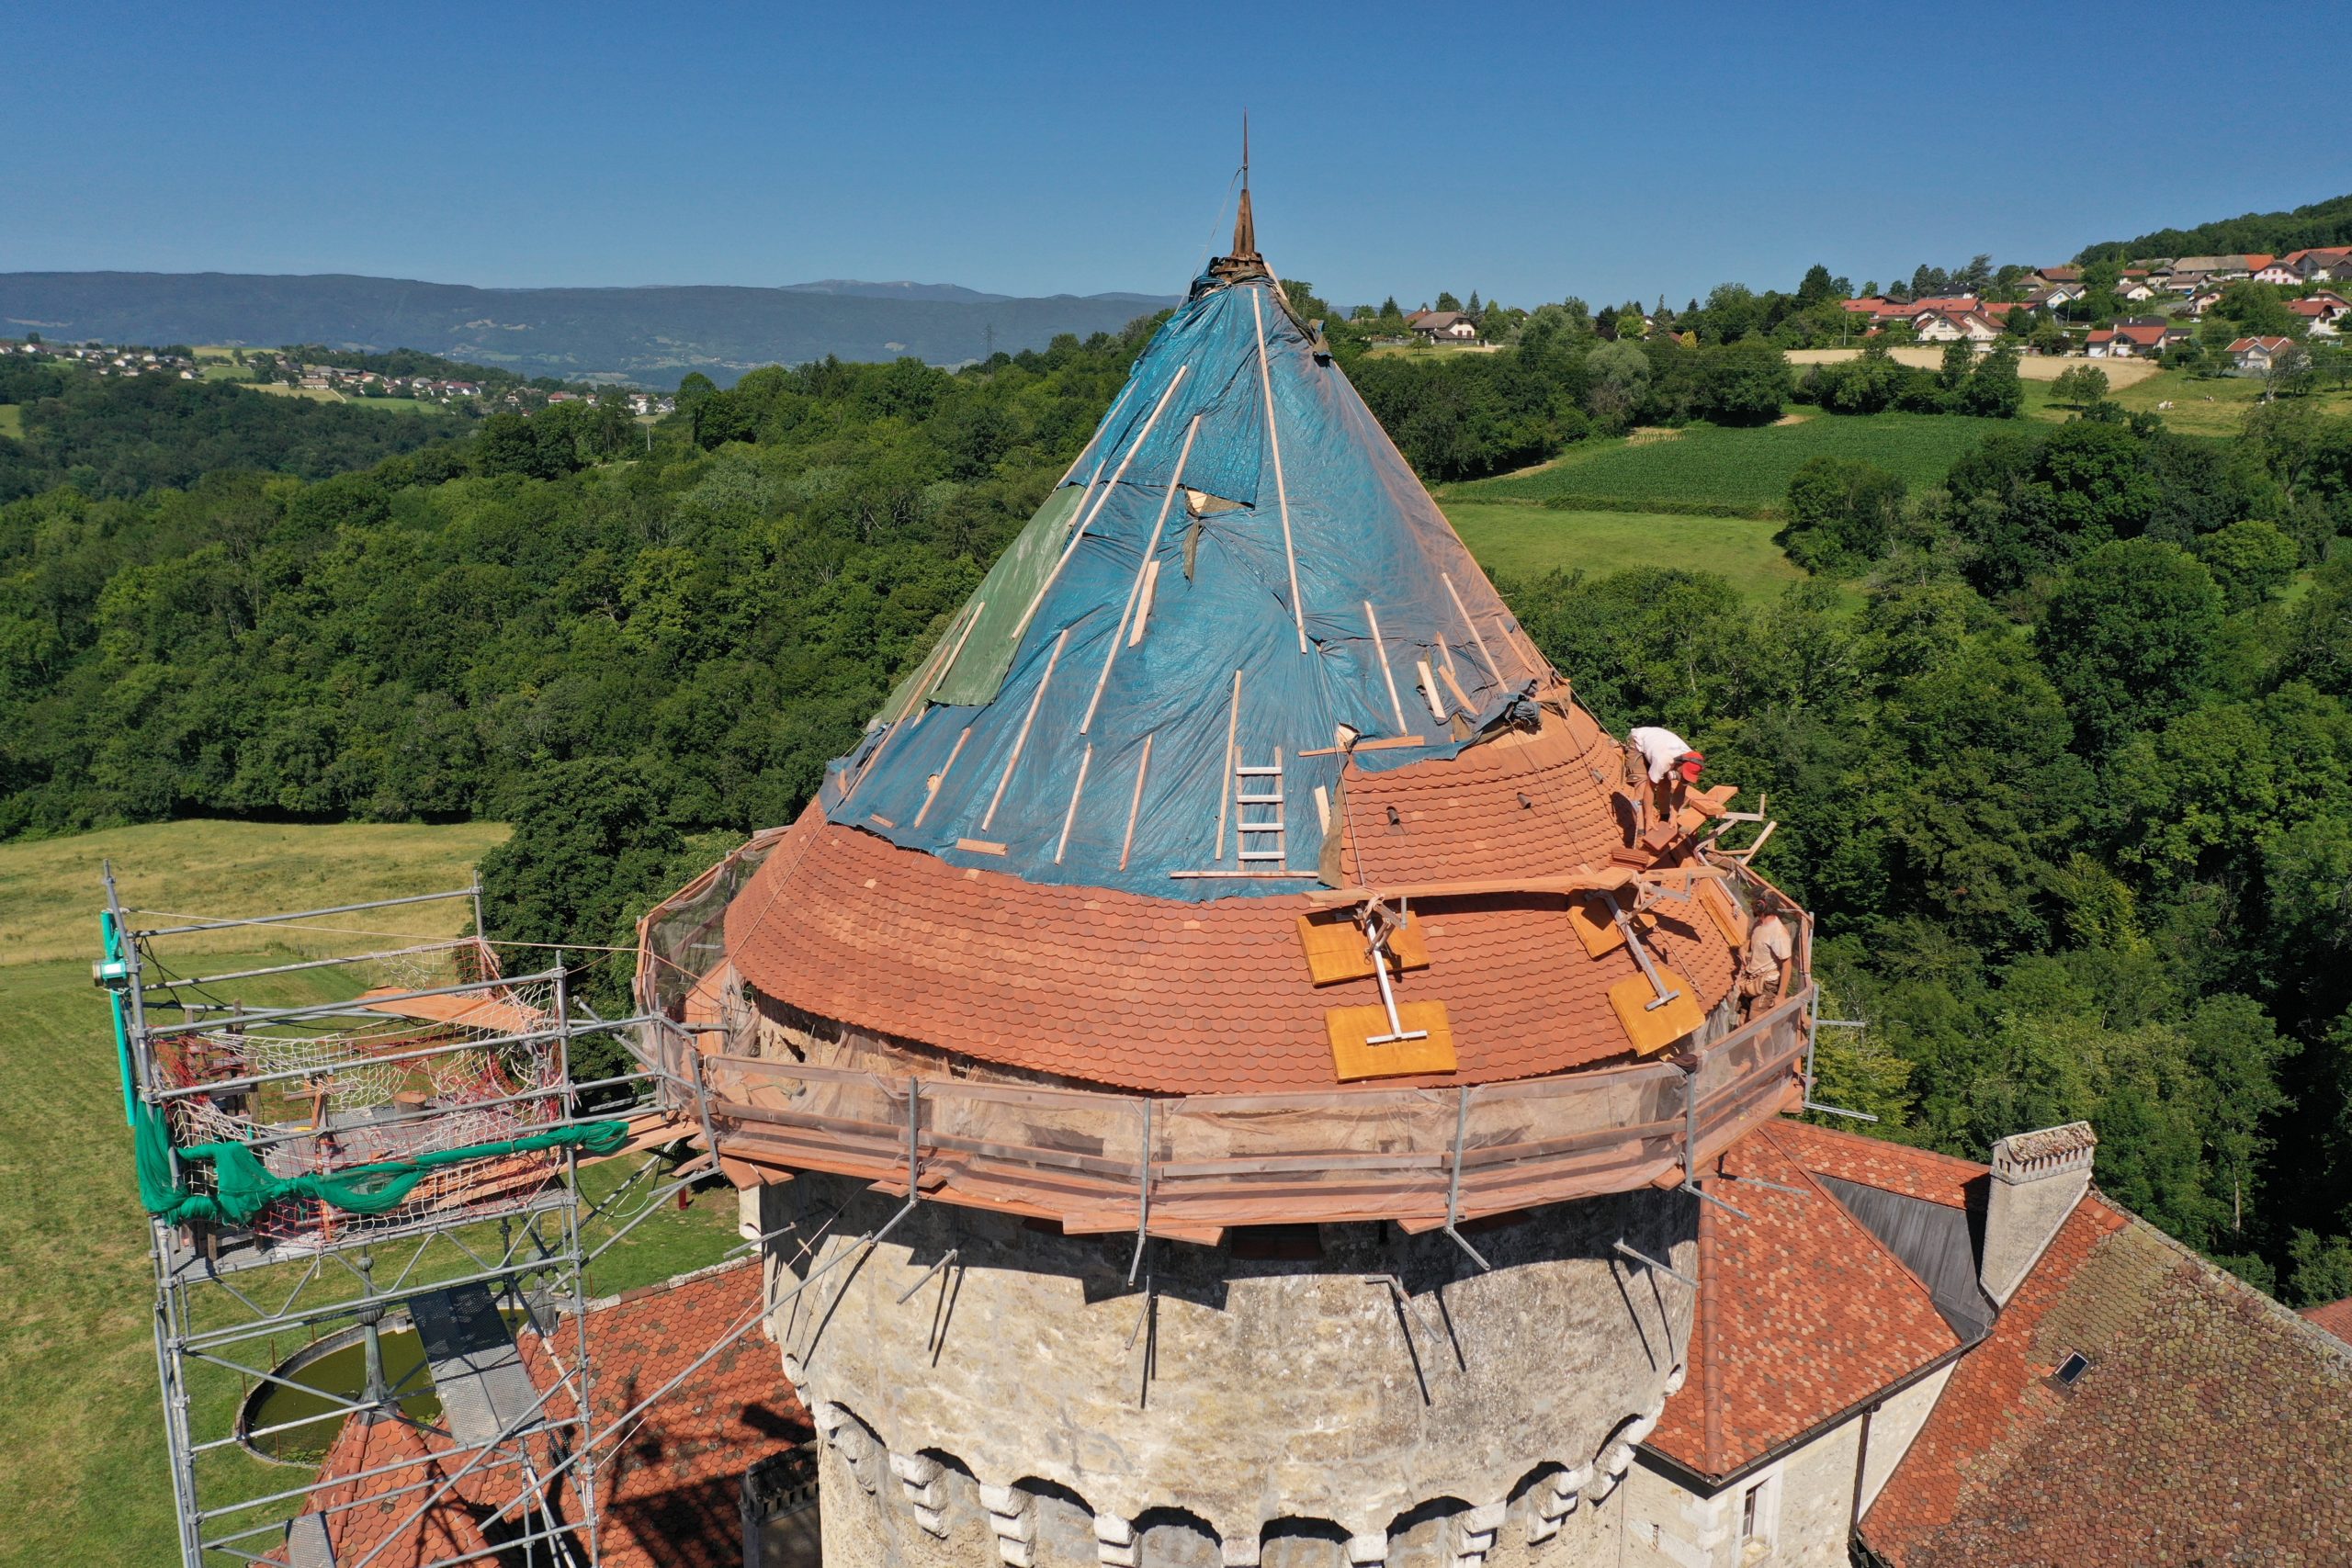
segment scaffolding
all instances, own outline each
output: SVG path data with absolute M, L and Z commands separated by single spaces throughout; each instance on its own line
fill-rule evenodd
M 572 996 L 562 953 L 545 968 L 507 976 L 481 931 L 480 886 L 281 914 L 137 924 L 107 867 L 97 982 L 110 992 L 125 1120 L 140 1139 L 155 1282 L 153 1337 L 182 1562 L 188 1568 L 251 1562 L 357 1568 L 398 1555 L 403 1568 L 484 1560 L 594 1567 L 599 1562 L 598 1465 L 582 1269 L 662 1201 L 715 1168 L 704 1154 L 643 1191 L 633 1216 L 589 1247 L 578 1179 L 582 1145 L 603 1152 L 684 1135 L 695 1083 L 656 1084 L 632 1032 L 656 1021 L 600 1018 Z M 439 901 L 460 905 L 477 935 L 205 971 L 174 943 L 245 931 L 275 942 L 345 933 L 369 911 Z M 300 1429 L 330 1431 L 340 1463 L 318 1479 L 272 1466 L 267 1446 Z M 324 1342 L 365 1347 L 365 1377 L 356 1393 L 309 1375 L 298 1350 Z M 582 1039 L 617 1040 L 627 1070 L 582 1082 L 572 1073 Z M 402 1376 L 387 1371 L 385 1337 L 413 1331 L 422 1353 Z M 255 1424 L 258 1391 L 296 1395 L 294 1415 Z M 246 1174 L 239 1193 L 222 1160 Z

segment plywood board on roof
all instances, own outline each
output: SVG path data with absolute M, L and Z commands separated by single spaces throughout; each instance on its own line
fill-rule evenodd
M 1378 1004 L 1332 1009 L 1325 1015 L 1337 1079 L 1343 1082 L 1378 1077 L 1454 1072 L 1458 1064 L 1444 1002 L 1431 1000 L 1400 1003 L 1397 1015 L 1405 1032 L 1423 1032 L 1427 1037 L 1375 1045 L 1372 1041 L 1391 1032 L 1386 1010 Z
M 1353 979 L 1372 978 L 1374 969 L 1366 937 L 1348 909 L 1333 909 L 1299 915 L 1295 922 L 1299 941 L 1306 961 L 1312 984 L 1318 987 Z M 1417 917 L 1408 912 L 1387 938 L 1392 975 L 1430 966 L 1430 955 L 1425 935 Z
M 1623 933 L 1606 904 L 1596 897 L 1573 897 L 1567 903 L 1569 923 L 1589 956 L 1598 957 L 1623 946 L 1624 940 Z
M 1716 928 L 1734 948 L 1741 947 L 1747 940 L 1750 924 L 1748 913 L 1736 897 L 1723 883 L 1702 882 L 1696 886 L 1696 895 L 1702 907 Z
M 1647 976 L 1637 973 L 1610 987 L 1610 1002 L 1637 1055 L 1647 1055 L 1662 1051 L 1702 1027 L 1706 1016 L 1687 977 L 1662 964 L 1656 966 L 1658 977 L 1674 998 L 1654 1008 L 1657 993 Z

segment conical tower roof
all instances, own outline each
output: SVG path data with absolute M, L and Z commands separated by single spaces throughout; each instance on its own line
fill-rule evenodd
M 1356 766 L 1377 771 L 1453 752 L 1545 679 L 1544 662 L 1361 400 L 1255 254 L 1245 232 L 1154 338 L 1086 450 L 950 626 L 933 655 L 884 707 L 862 749 L 833 770 L 825 796 L 827 816 L 945 859 L 1047 883 L 1084 884 L 1188 900 L 1291 890 L 1315 876 L 1325 836 L 1314 799 L 1336 795 L 1352 736 Z M 1240 824 L 1273 818 L 1233 797 L 1281 794 L 1283 833 L 1256 833 Z
M 1573 893 L 1685 857 L 1688 844 L 1636 843 L 1621 748 L 1572 700 L 1257 253 L 1246 215 L 1232 254 L 1215 261 L 1148 346 L 1083 453 L 797 823 L 773 842 L 725 913 L 726 983 L 748 982 L 769 1025 L 811 1061 L 897 1073 L 939 1051 L 1020 1079 L 1191 1094 L 1327 1089 L 1366 1075 L 1340 1061 L 1347 1011 L 1393 1021 L 1354 927 L 1317 904 L 1411 890 L 1429 958 L 1395 973 L 1395 1005 L 1443 1017 L 1446 1050 L 1378 1069 L 1390 1084 L 1461 1084 L 1538 1077 L 1657 1050 L 1729 993 L 1745 913 L 1684 890 L 1645 915 L 1632 942 Z M 1314 953 L 1326 941 L 1357 966 L 1335 979 Z

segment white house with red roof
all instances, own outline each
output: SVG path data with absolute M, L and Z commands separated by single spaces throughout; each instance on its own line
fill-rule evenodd
M 2299 346 L 2292 338 L 2282 336 L 2251 336 L 2237 339 L 2231 343 L 2225 351 L 2233 362 L 2234 375 L 2267 375 L 2278 367 L 2285 358 Z

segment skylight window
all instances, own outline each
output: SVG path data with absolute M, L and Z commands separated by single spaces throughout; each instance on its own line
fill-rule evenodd
M 2075 1385 L 2092 1365 L 2089 1359 L 2078 1351 L 2069 1354 L 2055 1371 L 2053 1376 L 2061 1386 L 2070 1388 Z

